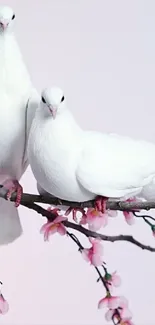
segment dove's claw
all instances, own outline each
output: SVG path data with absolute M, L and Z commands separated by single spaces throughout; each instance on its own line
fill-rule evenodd
M 106 203 L 108 199 L 108 198 L 100 196 L 97 196 L 96 200 L 95 201 L 95 208 L 99 211 L 103 213 L 106 211 Z
M 8 189 L 8 192 L 6 196 L 7 200 L 10 200 L 13 193 L 16 192 L 17 196 L 16 194 L 15 207 L 18 207 L 20 204 L 23 191 L 23 188 L 22 187 L 17 180 L 6 180 L 8 181 L 4 182 L 3 186 L 7 189 Z

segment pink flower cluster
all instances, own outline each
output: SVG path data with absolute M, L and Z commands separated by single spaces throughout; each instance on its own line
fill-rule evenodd
M 105 274 L 103 278 L 103 281 L 106 287 L 107 292 L 105 297 L 100 300 L 98 304 L 98 308 L 100 309 L 104 307 L 108 307 L 108 311 L 106 312 L 105 317 L 107 321 L 111 321 L 114 317 L 121 322 L 120 323 L 120 324 L 125 325 L 133 325 L 132 321 L 131 320 L 132 316 L 131 313 L 128 308 L 128 302 L 126 298 L 121 296 L 112 296 L 111 293 L 112 289 L 113 291 L 113 287 L 119 287 L 121 284 L 121 279 L 119 275 L 118 275 L 116 271 L 111 274 L 107 272 L 106 268 Z M 91 242 L 91 247 L 87 249 L 87 248 L 83 249 L 82 254 L 83 258 L 87 261 L 92 265 L 96 267 L 103 265 L 103 247 L 100 240 L 99 239 L 95 239 L 89 238 L 90 244 Z
M 106 268 L 102 265 L 104 264 L 103 255 L 103 247 L 99 238 L 88 238 L 91 245 L 91 248 L 83 248 L 81 253 L 84 259 L 88 262 L 95 267 L 103 266 L 105 271 L 105 275 L 102 279 L 106 290 L 106 296 L 99 301 L 98 306 L 99 309 L 107 307 L 108 309 L 105 315 L 106 320 L 109 321 L 116 319 L 122 325 L 133 325 L 132 320 L 131 322 L 132 317 L 131 313 L 128 308 L 128 302 L 125 297 L 120 296 L 116 296 L 111 294 L 113 287 L 117 287 L 121 285 L 121 280 L 119 276 L 116 271 L 111 274 L 107 272 Z M 40 231 L 44 234 L 44 239 L 45 241 L 49 240 L 49 236 L 52 234 L 57 233 L 64 236 L 67 232 L 65 226 L 63 222 L 67 220 L 67 217 L 60 214 L 61 213 L 59 209 L 55 209 L 49 208 L 48 210 L 55 214 L 56 218 L 51 222 L 48 221 L 47 223 L 43 225 Z M 81 223 L 88 223 L 90 230 L 98 230 L 101 226 L 105 226 L 108 220 L 108 216 L 115 216 L 117 212 L 109 211 L 109 210 L 104 213 L 92 208 L 87 210 L 87 213 L 83 213 Z M 131 219 L 131 216 L 127 215 L 124 211 L 127 219 Z M 76 215 L 76 211 L 74 211 L 74 218 Z
M 129 309 L 128 308 L 128 302 L 126 298 L 122 296 L 111 296 L 111 294 L 109 293 L 107 293 L 106 297 L 103 298 L 99 301 L 98 306 L 99 309 L 106 307 L 108 307 L 108 310 L 105 315 L 105 319 L 108 321 L 110 321 L 115 318 L 116 319 L 121 322 L 120 323 L 120 324 L 125 325 L 133 325 L 132 320 L 132 315 Z
M 115 319 L 120 322 L 119 323 L 119 324 L 126 325 L 133 325 L 132 320 L 131 322 L 132 316 L 132 315 L 129 309 L 128 308 L 128 302 L 126 298 L 122 296 L 112 296 L 110 292 L 113 286 L 117 287 L 121 285 L 121 280 L 116 271 L 111 274 L 107 273 L 106 273 L 104 277 L 104 280 L 108 288 L 106 296 L 99 301 L 98 306 L 99 309 L 106 307 L 108 308 L 108 309 L 105 315 L 105 319 L 108 321 Z
M 110 217 L 115 217 L 117 216 L 117 212 L 116 210 L 112 210 L 106 209 L 106 200 L 107 202 L 106 198 L 104 204 L 104 209 L 98 209 L 98 207 L 93 208 L 89 208 L 85 210 L 81 208 L 70 208 L 66 211 L 65 216 L 69 215 L 72 211 L 73 220 L 78 223 L 77 213 L 80 212 L 82 216 L 80 221 L 79 224 L 84 225 L 88 224 L 88 228 L 93 231 L 98 231 L 101 227 L 105 227 L 108 223 L 109 216 Z M 133 212 L 127 211 L 122 211 L 126 221 L 129 225 L 133 225 L 135 221 L 135 218 Z M 130 198 L 125 202 L 135 202 L 138 200 L 137 199 L 133 197 L 134 198 Z M 134 211 L 139 211 L 135 209 L 134 209 Z
M 48 211 L 52 211 L 51 212 L 56 214 L 57 218 L 52 222 L 48 222 L 41 228 L 41 232 L 42 234 L 43 232 L 45 241 L 49 240 L 49 236 L 57 232 L 61 235 L 65 235 L 66 234 L 66 230 L 63 224 L 63 221 L 67 220 L 67 216 L 72 212 L 73 220 L 78 223 L 78 220 L 77 213 L 81 212 L 81 219 L 78 224 L 84 225 L 88 224 L 88 228 L 92 231 L 98 231 L 101 227 L 105 227 L 108 223 L 109 216 L 110 217 L 115 217 L 117 216 L 117 212 L 116 210 L 112 210 L 106 209 L 106 203 L 107 199 L 103 199 L 104 203 L 104 209 L 98 209 L 97 206 L 94 208 L 90 208 L 86 209 L 86 211 L 82 208 L 69 208 L 65 213 L 65 215 L 62 215 L 60 209 L 52 208 L 48 208 Z M 126 222 L 130 225 L 134 224 L 135 220 L 133 212 L 127 211 L 122 211 L 125 218 Z M 129 202 L 135 202 L 138 200 L 135 198 L 131 198 L 125 201 Z M 155 234 L 154 228 L 153 230 L 153 234 Z M 139 210 L 134 210 L 137 211 Z

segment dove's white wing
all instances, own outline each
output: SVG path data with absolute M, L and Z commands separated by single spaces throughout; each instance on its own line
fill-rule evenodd
M 155 175 L 155 145 L 144 141 L 139 141 L 133 140 L 127 137 L 123 137 L 115 134 L 108 135 L 92 132 L 86 132 L 84 138 L 80 158 L 76 172 L 77 179 L 82 186 L 89 191 L 97 195 L 101 195 L 109 197 L 120 197 L 128 195 L 133 195 L 142 190 L 143 186 L 147 185 L 152 180 Z
M 27 148 L 28 142 L 29 134 L 33 119 L 35 115 L 36 110 L 40 102 L 40 97 L 35 88 L 33 88 L 32 91 L 30 98 L 28 100 L 25 115 L 26 113 L 25 120 L 25 149 L 23 157 L 23 170 L 27 170 L 26 169 L 29 163 L 28 160 Z

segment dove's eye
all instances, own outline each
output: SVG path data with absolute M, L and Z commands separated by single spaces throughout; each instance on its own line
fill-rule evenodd
M 47 103 L 46 102 L 43 96 L 42 98 L 41 98 L 43 103 Z
M 12 19 L 13 21 L 15 18 L 15 14 L 13 14 Z
M 64 100 L 64 95 L 61 99 L 61 102 L 65 101 Z

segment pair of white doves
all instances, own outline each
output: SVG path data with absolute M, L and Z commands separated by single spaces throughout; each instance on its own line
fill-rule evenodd
M 12 30 L 15 15 L 11 8 L 3 7 L 0 10 L 0 183 L 9 190 L 8 198 L 12 191 L 17 191 L 16 207 L 12 202 L 0 199 L 0 245 L 11 243 L 22 234 L 22 230 L 17 209 L 22 193 L 22 188 L 18 182 L 30 163 L 34 175 L 37 181 L 40 192 L 47 192 L 52 195 L 70 201 L 85 201 L 101 196 L 124 200 L 130 197 L 138 196 L 144 199 L 155 199 L 155 144 L 144 141 L 137 141 L 129 138 L 116 135 L 84 131 L 79 127 L 67 106 L 66 98 L 61 89 L 54 87 L 43 90 L 41 100 L 32 84 L 21 55 Z

